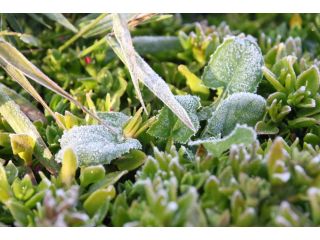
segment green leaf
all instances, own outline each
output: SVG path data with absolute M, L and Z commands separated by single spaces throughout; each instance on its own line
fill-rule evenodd
M 317 94 L 317 93 L 319 89 L 320 79 L 319 75 L 319 71 L 317 67 L 315 66 L 311 66 L 311 67 L 300 74 L 297 79 L 296 84 L 296 88 L 298 89 L 302 86 L 306 86 L 306 90 L 310 91 L 313 97 L 314 96 Z
M 39 159 L 40 162 L 45 166 L 48 171 L 52 173 L 56 173 L 57 166 L 52 160 L 52 155 L 50 151 L 43 140 L 35 127 L 31 122 L 25 115 L 25 114 L 21 112 L 19 107 L 12 101 L 6 93 L 5 90 L 0 87 L 0 113 L 5 119 L 17 134 L 26 134 L 32 137 L 36 142 L 34 151 L 35 157 Z
M 65 131 L 60 141 L 61 148 L 56 157 L 57 162 L 61 161 L 63 153 L 67 148 L 71 148 L 77 156 L 79 166 L 83 166 L 103 164 L 109 164 L 113 159 L 117 158 L 133 149 L 138 149 L 142 147 L 138 140 L 129 138 L 125 139 L 122 136 L 122 128 L 128 118 L 123 114 L 117 113 L 109 113 L 111 114 L 104 113 L 103 117 L 101 112 L 100 115 L 105 121 L 116 129 L 117 134 L 113 134 L 103 125 L 95 125 L 75 127 L 68 131 Z
M 178 71 L 183 75 L 184 75 L 187 81 L 186 83 L 187 85 L 194 94 L 198 94 L 205 99 L 207 99 L 210 93 L 209 89 L 205 86 L 203 84 L 201 79 L 200 79 L 188 69 L 188 67 L 184 65 L 179 65 L 178 67 Z
M 32 184 L 32 183 L 31 179 L 29 175 L 25 175 L 25 177 L 21 180 L 18 178 L 16 178 L 12 185 L 12 189 L 15 197 L 20 200 L 25 201 L 27 200 L 34 194 L 35 190 Z
M 4 203 L 10 199 L 11 193 L 9 184 L 7 178 L 6 172 L 2 164 L 0 162 L 0 202 Z
M 32 155 L 34 151 L 35 143 L 36 143 L 34 138 L 27 134 L 9 134 L 13 153 L 18 155 L 25 161 L 26 165 L 31 165 L 32 161 Z
M 147 159 L 147 155 L 143 152 L 139 150 L 133 150 L 129 152 L 131 153 L 126 154 L 119 158 L 113 161 L 113 164 L 115 164 L 119 170 L 126 170 L 130 171 L 136 169 L 142 165 L 145 161 Z
M 118 171 L 109 173 L 102 179 L 95 183 L 90 186 L 88 191 L 80 197 L 81 200 L 85 199 L 91 194 L 97 190 L 99 189 L 103 189 L 109 187 L 109 186 L 114 184 L 123 176 L 129 172 L 125 170 L 123 171 Z
M 29 226 L 30 222 L 31 218 L 32 220 L 33 215 L 32 211 L 25 206 L 21 203 L 15 200 L 9 200 L 6 205 L 10 211 L 10 212 L 18 225 L 19 226 Z
M 257 134 L 264 135 L 270 135 L 268 134 L 272 135 L 276 134 L 280 131 L 279 130 L 276 126 L 272 125 L 272 123 L 266 123 L 262 121 L 260 121 L 255 125 L 255 129 L 257 133 Z
M 78 165 L 77 157 L 76 156 L 72 149 L 68 148 L 70 149 L 65 149 L 64 152 L 63 156 L 62 165 L 60 172 L 60 176 L 61 180 L 65 185 L 70 186 L 70 185 L 74 179 Z
M 154 123 L 149 129 L 147 133 L 158 138 L 167 139 L 171 137 L 174 141 L 182 143 L 186 143 L 190 138 L 190 137 L 194 135 L 194 132 L 184 125 L 178 118 L 169 108 L 165 106 L 161 109 L 156 121 Z M 200 106 L 200 101 L 198 97 L 189 95 L 183 96 L 176 96 L 177 101 L 181 104 L 188 114 L 196 130 L 198 130 L 200 126 L 197 114 L 197 110 Z
M 103 166 L 102 165 L 98 165 L 96 166 L 90 166 L 81 168 L 80 179 L 80 185 L 83 187 L 85 187 L 100 180 L 104 178 L 105 174 L 105 170 Z
M 208 124 L 205 133 L 208 136 L 218 136 L 220 133 L 223 137 L 227 135 L 235 128 L 236 124 L 246 124 L 250 126 L 254 126 L 264 115 L 266 106 L 266 102 L 264 98 L 258 95 L 251 93 L 236 93 L 233 94 L 223 101 L 212 115 L 212 117 L 208 120 Z
M 100 208 L 104 206 L 104 204 L 115 197 L 116 194 L 115 189 L 112 185 L 104 189 L 99 189 L 92 193 L 86 200 L 83 205 L 84 208 L 89 215 L 90 216 L 92 217 Z
M 256 133 L 252 128 L 245 125 L 237 125 L 233 131 L 230 134 L 223 138 L 212 138 L 194 141 L 195 142 L 190 142 L 189 145 L 198 145 L 202 144 L 207 150 L 213 154 L 218 157 L 219 156 L 225 151 L 229 149 L 234 144 L 238 144 L 249 145 L 256 141 L 257 138 Z
M 138 79 L 144 83 L 148 88 L 152 92 L 165 104 L 175 113 L 181 121 L 193 131 L 195 132 L 196 130 L 190 118 L 185 110 L 179 103 L 171 92 L 168 86 L 165 82 L 146 62 L 136 53 L 137 69 Z M 110 36 L 106 38 L 108 43 L 121 60 L 122 62 L 126 63 L 124 55 L 119 44 Z
M 0 83 L 0 88 L 2 88 L 11 99 L 20 106 L 21 111 L 25 113 L 28 117 L 30 119 L 33 121 L 40 120 L 44 122 L 46 121 L 46 118 L 45 118 L 43 113 L 38 109 L 29 101 L 20 94 L 19 94 L 15 91 L 13 89 L 9 88 L 4 85 Z
M 247 38 L 234 37 L 230 38 L 227 38 L 216 50 L 213 54 L 208 64 L 205 68 L 202 78 L 206 86 L 213 88 L 223 87 L 226 92 L 230 94 L 237 92 L 255 92 L 259 83 L 262 78 L 262 73 L 261 68 L 263 65 L 263 57 L 257 44 Z

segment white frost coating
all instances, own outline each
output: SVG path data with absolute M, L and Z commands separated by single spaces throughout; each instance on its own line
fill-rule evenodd
M 123 14 L 119 14 L 115 13 L 114 15 L 113 13 L 113 30 L 116 38 L 121 48 L 125 61 L 126 66 L 127 66 L 130 73 L 135 90 L 139 100 L 145 112 L 147 113 L 147 112 L 139 87 L 137 68 L 138 68 L 134 49 L 131 37 L 130 32 L 127 25 L 127 20 Z
M 230 133 L 234 128 L 238 124 L 246 124 L 250 126 L 254 126 L 262 117 L 265 112 L 266 102 L 264 98 L 256 94 L 250 93 L 235 93 L 230 96 L 220 104 L 216 111 L 212 115 L 212 117 L 208 120 L 208 124 L 205 133 L 208 136 L 216 136 L 220 134 L 224 136 Z
M 108 164 L 114 159 L 128 152 L 132 149 L 140 149 L 141 145 L 139 141 L 135 139 L 125 139 L 121 140 L 115 135 L 110 133 L 108 129 L 102 125 L 91 125 L 89 126 L 85 126 L 75 127 L 70 130 L 65 132 L 60 140 L 61 150 L 57 153 L 56 158 L 57 162 L 61 162 L 65 149 L 72 148 L 76 155 L 77 155 L 80 167 L 81 166 L 103 164 Z
M 177 210 L 178 208 L 178 204 L 176 202 L 172 201 L 168 203 L 167 207 L 171 212 L 172 210 L 172 212 Z
M 209 63 L 205 68 L 202 78 L 205 85 L 212 88 L 223 87 L 230 94 L 237 92 L 255 92 L 258 85 L 262 77 L 262 72 L 261 68 L 263 65 L 263 57 L 259 48 L 256 43 L 255 43 L 248 38 L 236 37 L 228 37 L 224 41 L 211 56 Z
M 288 172 L 283 172 L 285 173 L 275 173 L 271 176 L 275 179 L 277 179 L 284 183 L 288 181 L 289 181 L 289 180 L 291 176 L 292 175 Z

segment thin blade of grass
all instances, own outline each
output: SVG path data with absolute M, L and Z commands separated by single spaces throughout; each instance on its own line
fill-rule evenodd
M 72 44 L 78 39 L 81 37 L 92 28 L 98 24 L 107 14 L 100 14 L 96 19 L 86 26 L 79 31 L 71 38 L 67 41 L 60 47 L 59 46 L 59 51 L 63 51 L 64 50 Z
M 25 89 L 33 98 L 37 101 L 52 115 L 59 126 L 63 129 L 65 129 L 64 125 L 61 122 L 55 115 L 53 111 L 50 108 L 45 102 L 39 94 L 34 88 L 23 74 L 17 69 L 11 65 L 5 64 L 1 58 L 0 59 L 0 66 L 4 68 L 8 74 Z
M 30 102 L 20 94 L 19 94 L 12 89 L 11 89 L 4 85 L 0 83 L 0 87 L 2 87 L 6 92 L 8 96 L 20 106 L 20 108 L 28 117 L 30 119 L 33 121 L 35 121 L 39 120 L 43 122 L 46 122 L 46 119 L 43 113 L 39 110 Z
M 127 26 L 127 22 L 124 16 L 120 14 L 113 14 L 113 30 L 116 38 L 121 48 L 124 58 L 126 66 L 127 66 L 130 73 L 135 90 L 138 98 L 145 112 L 147 113 L 147 111 L 139 88 L 139 84 L 137 72 L 137 64 L 135 55 L 135 51 L 133 46 L 131 37 L 130 32 Z
M 6 89 L 0 86 L 0 113 L 3 117 L 8 123 L 15 132 L 19 134 L 27 134 L 33 138 L 36 142 L 36 145 L 34 151 L 35 156 L 40 162 L 50 173 L 55 174 L 57 173 L 57 165 L 53 160 L 52 155 L 50 151 L 41 137 L 36 128 L 23 112 L 22 112 L 17 104 L 10 98 L 6 92 Z
M 188 127 L 193 131 L 195 131 L 195 127 L 193 125 L 189 116 L 186 111 L 179 103 L 171 92 L 168 86 L 165 82 L 146 62 L 135 52 L 137 64 L 137 69 L 138 79 L 143 82 L 144 85 L 149 88 L 149 90 L 153 92 L 164 104 L 168 106 L 175 115 Z M 110 46 L 121 60 L 126 65 L 125 57 L 120 46 L 116 41 L 114 37 L 110 36 L 106 36 L 106 40 Z
M 79 31 L 78 30 L 74 25 L 70 23 L 68 19 L 64 17 L 64 15 L 60 13 L 43 13 L 43 15 L 52 20 L 55 21 L 61 25 L 65 27 L 75 33 Z
M 73 103 L 83 111 L 88 114 L 93 118 L 100 122 L 102 122 L 97 116 L 85 107 L 68 93 L 48 77 L 42 72 L 34 65 L 22 54 L 13 46 L 7 42 L 0 40 L 0 59 L 2 59 L 2 63 L 6 68 L 6 65 L 11 65 L 16 68 L 29 78 L 41 85 L 58 94 Z M 106 126 L 109 130 L 113 131 L 110 126 Z

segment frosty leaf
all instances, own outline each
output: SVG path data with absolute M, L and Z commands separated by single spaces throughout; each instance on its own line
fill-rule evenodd
M 194 132 L 187 128 L 169 108 L 165 106 L 161 110 L 157 120 L 149 129 L 148 132 L 149 134 L 159 138 L 167 139 L 171 136 L 174 141 L 182 143 L 186 143 L 193 134 L 194 136 Z M 182 105 L 189 115 L 193 124 L 198 131 L 199 125 L 199 121 L 197 115 L 197 110 L 200 106 L 200 102 L 198 97 L 193 96 L 189 95 L 183 96 L 176 96 L 176 98 L 181 105 Z
M 122 128 L 125 124 L 130 118 L 130 117 L 121 112 L 97 112 L 97 116 L 103 120 L 109 125 L 116 128 L 122 129 Z
M 137 64 L 137 72 L 139 80 L 143 82 L 149 89 L 152 92 L 165 104 L 175 113 L 181 121 L 193 131 L 196 131 L 195 127 L 194 127 L 190 118 L 185 110 L 179 103 L 171 92 L 170 89 L 163 79 L 136 53 Z M 125 63 L 124 57 L 120 47 L 118 43 L 111 37 L 107 37 L 106 39 L 108 43 L 121 60 Z
M 202 79 L 205 85 L 212 88 L 224 87 L 225 90 L 230 94 L 237 92 L 255 92 L 258 85 L 262 77 L 262 73 L 261 68 L 263 64 L 263 57 L 259 48 L 256 44 L 247 38 L 233 37 L 225 40 L 217 49 L 211 57 L 211 58 L 203 73 Z
M 56 156 L 56 159 L 59 163 L 61 160 L 65 149 L 71 148 L 77 156 L 79 162 L 79 166 L 95 165 L 102 164 L 108 164 L 114 159 L 128 152 L 132 149 L 140 149 L 141 145 L 139 141 L 135 139 L 122 139 L 118 136 L 110 132 L 105 126 L 101 125 L 91 125 L 87 126 L 74 127 L 70 130 L 65 132 L 60 140 L 61 149 Z
M 115 13 L 114 15 L 113 13 L 113 28 L 115 36 L 121 48 L 124 58 L 126 66 L 127 66 L 130 73 L 135 90 L 138 98 L 141 104 L 145 111 L 146 112 L 147 112 L 139 87 L 139 83 L 138 79 L 137 68 L 138 68 L 134 49 L 131 37 L 130 32 L 127 25 L 127 21 L 124 15 Z
M 220 156 L 223 152 L 229 149 L 234 144 L 241 144 L 248 145 L 253 143 L 257 138 L 256 133 L 252 128 L 245 125 L 237 125 L 233 131 L 230 134 L 223 138 L 212 138 L 190 142 L 189 145 L 198 145 L 202 144 L 207 150 L 216 156 Z
M 206 131 L 206 135 L 212 136 L 216 136 L 220 134 L 224 136 L 228 134 L 233 130 L 237 123 L 242 124 L 246 124 L 250 126 L 254 126 L 262 117 L 265 112 L 266 102 L 264 98 L 258 95 L 251 93 L 235 93 L 230 96 L 220 104 L 216 111 L 212 115 L 212 116 L 208 121 L 208 123 Z

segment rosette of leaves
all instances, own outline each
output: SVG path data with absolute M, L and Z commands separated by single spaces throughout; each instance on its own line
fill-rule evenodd
M 145 164 L 136 176 L 135 183 L 128 181 L 121 185 L 122 193 L 117 196 L 112 208 L 112 225 L 117 226 L 253 226 L 317 226 L 319 210 L 316 206 L 319 202 L 319 189 L 310 185 L 310 181 L 320 174 L 318 164 L 319 151 L 307 144 L 301 149 L 297 141 L 289 147 L 282 138 L 278 138 L 274 142 L 270 140 L 265 147 L 261 147 L 258 142 L 246 145 L 242 144 L 232 145 L 229 156 L 223 156 L 216 159 L 205 155 L 191 155 L 183 147 L 177 151 L 173 146 L 169 151 L 164 152 L 154 149 L 154 155 L 148 157 Z
M 73 150 L 69 149 L 65 151 L 62 161 L 62 166 L 57 176 L 46 177 L 42 172 L 39 172 L 39 179 L 35 179 L 33 175 L 25 172 L 10 161 L 6 166 L 0 165 L 0 199 L 1 219 L 4 223 L 17 226 L 98 226 L 102 224 L 109 210 L 110 202 L 116 195 L 114 184 L 128 171 L 115 171 L 106 173 L 105 168 L 101 165 L 86 167 L 81 167 L 79 179 L 76 179 L 76 172 L 78 168 L 78 163 Z M 22 179 L 18 176 L 24 176 Z
M 270 134 L 275 134 L 279 133 L 283 135 L 290 133 L 294 131 L 301 137 L 305 137 L 308 142 L 315 144 L 320 140 L 313 134 L 317 132 L 319 115 L 319 91 L 320 77 L 318 67 L 314 65 L 309 66 L 304 69 L 301 65 L 296 62 L 297 58 L 293 56 L 287 56 L 278 61 L 269 69 L 265 67 L 263 70 L 265 78 L 268 82 L 276 91 L 269 95 L 267 99 L 267 115 L 265 116 L 263 121 L 257 124 L 256 129 L 259 133 Z
M 206 86 L 213 88 L 223 88 L 223 92 L 218 100 L 211 109 L 213 111 L 207 115 L 207 125 L 203 133 L 203 137 L 208 138 L 199 140 L 189 143 L 192 145 L 198 145 L 203 144 L 206 149 L 215 155 L 218 156 L 230 148 L 233 143 L 239 143 L 250 144 L 256 140 L 256 135 L 253 129 L 243 126 L 237 126 L 237 124 L 245 124 L 253 127 L 263 116 L 265 112 L 265 99 L 257 94 L 254 94 L 261 79 L 263 59 L 259 47 L 250 38 L 234 37 L 225 40 L 212 55 L 208 64 L 205 68 L 202 78 Z
M 183 31 L 179 31 L 179 39 L 182 47 L 184 51 L 178 54 L 178 58 L 185 60 L 187 62 L 193 61 L 195 60 L 198 64 L 200 68 L 205 65 L 211 55 L 216 49 L 227 35 L 232 35 L 231 31 L 227 25 L 223 23 L 217 27 L 213 26 L 209 26 L 205 23 L 195 23 L 194 28 L 188 35 Z

